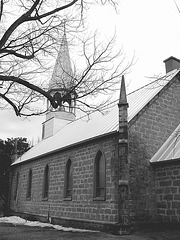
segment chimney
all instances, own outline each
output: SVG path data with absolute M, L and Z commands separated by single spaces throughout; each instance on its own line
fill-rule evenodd
M 166 73 L 167 73 L 173 70 L 178 69 L 180 68 L 180 60 L 172 56 L 168 58 L 163 61 L 165 63 Z

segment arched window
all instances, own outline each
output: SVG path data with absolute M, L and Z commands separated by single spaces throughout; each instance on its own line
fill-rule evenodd
M 65 180 L 64 184 L 65 182 L 64 188 L 65 186 L 64 197 L 70 199 L 71 201 L 72 197 L 72 187 L 73 179 L 72 164 L 71 159 L 68 159 L 65 170 Z
M 14 200 L 17 200 L 18 194 L 19 178 L 19 172 L 17 172 L 16 176 L 15 189 L 14 196 Z
M 32 169 L 30 169 L 28 174 L 27 187 L 27 195 L 26 196 L 28 199 L 31 198 L 31 194 L 32 182 Z
M 43 189 L 42 196 L 45 200 L 46 199 L 48 198 L 49 186 L 49 167 L 47 164 L 44 170 L 44 174 L 43 185 Z
M 94 193 L 93 191 L 94 198 L 96 198 L 100 200 L 105 200 L 106 188 L 106 172 L 105 159 L 104 155 L 101 151 L 97 151 L 99 152 L 96 154 L 94 165 Z

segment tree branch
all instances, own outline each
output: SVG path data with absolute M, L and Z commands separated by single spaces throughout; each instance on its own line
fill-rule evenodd
M 6 53 L 7 55 L 11 55 L 10 54 L 20 58 L 29 60 L 34 58 L 34 53 L 33 53 L 30 55 L 25 55 L 15 52 L 17 51 L 5 49 L 3 50 L 1 50 L 0 53 Z
M 35 17 L 30 17 L 33 11 L 37 9 L 36 8 L 38 5 L 40 1 L 41 0 L 36 0 L 30 9 L 24 14 L 19 17 L 7 30 L 3 36 L 0 41 L 0 50 L 3 47 L 16 28 L 22 24 L 22 23 L 30 21 L 34 21 L 39 20 L 46 17 L 53 15 L 55 13 L 70 7 L 71 6 L 75 4 L 78 0 L 74 0 L 71 2 L 70 3 L 58 8 L 56 8 L 53 10 L 41 15 L 37 15 L 37 12 Z
M 80 0 L 74 0 L 71 2 L 70 3 L 58 8 L 56 8 L 53 10 L 41 15 L 37 15 L 34 17 L 29 17 L 26 21 L 40 20 L 41 19 L 52 15 L 57 12 L 61 11 L 72 6 L 78 1 Z
M 58 107 L 52 96 L 49 94 L 50 93 L 43 90 L 43 89 L 20 78 L 13 76 L 6 76 L 0 75 L 0 80 L 3 81 L 12 81 L 22 85 L 43 95 L 44 96 L 48 99 L 53 107 L 56 108 Z
M 17 27 L 27 20 L 27 19 L 31 14 L 37 6 L 39 4 L 40 0 L 36 0 L 30 9 L 24 14 L 19 17 L 7 30 L 4 34 L 0 41 L 0 50 L 3 47 L 11 35 Z
M 3 0 L 1 0 L 0 3 L 0 22 L 2 17 L 3 11 L 3 3 L 4 5 Z
M 2 98 L 10 104 L 13 108 L 17 116 L 20 116 L 20 114 L 17 107 L 15 105 L 10 99 L 3 94 L 0 93 L 0 97 Z

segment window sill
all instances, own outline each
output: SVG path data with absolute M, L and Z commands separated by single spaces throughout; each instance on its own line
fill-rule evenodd
M 105 201 L 105 199 L 106 201 L 105 196 L 100 196 L 102 197 L 95 197 L 94 196 L 93 201 Z
M 26 197 L 26 200 L 29 201 L 31 200 L 31 197 Z
M 72 197 L 70 196 L 66 197 L 65 196 L 63 200 L 66 201 L 72 201 Z
M 48 201 L 48 197 L 44 197 L 43 199 L 42 197 L 42 201 Z

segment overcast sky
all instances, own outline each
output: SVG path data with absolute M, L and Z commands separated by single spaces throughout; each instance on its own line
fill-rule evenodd
M 128 91 L 131 91 L 151 81 L 148 77 L 156 76 L 165 74 L 165 69 L 163 61 L 168 57 L 173 56 L 180 59 L 180 14 L 177 9 L 173 0 L 119 0 L 118 13 L 115 12 L 113 8 L 109 6 L 99 7 L 91 7 L 89 14 L 89 25 L 94 32 L 97 28 L 102 37 L 106 38 L 116 31 L 117 38 L 116 47 L 120 48 L 123 45 L 123 50 L 126 55 L 126 60 L 130 61 L 133 56 L 135 56 L 134 64 L 131 68 L 131 72 L 126 76 L 126 81 L 128 84 Z M 0 112 L 0 139 L 5 139 L 8 137 L 27 137 L 31 139 L 36 139 L 41 136 L 41 124 L 45 119 L 45 117 L 37 117 L 26 119 L 22 119 L 15 116 L 14 112 L 5 110 Z M 180 5 L 180 0 L 176 0 L 176 2 Z

